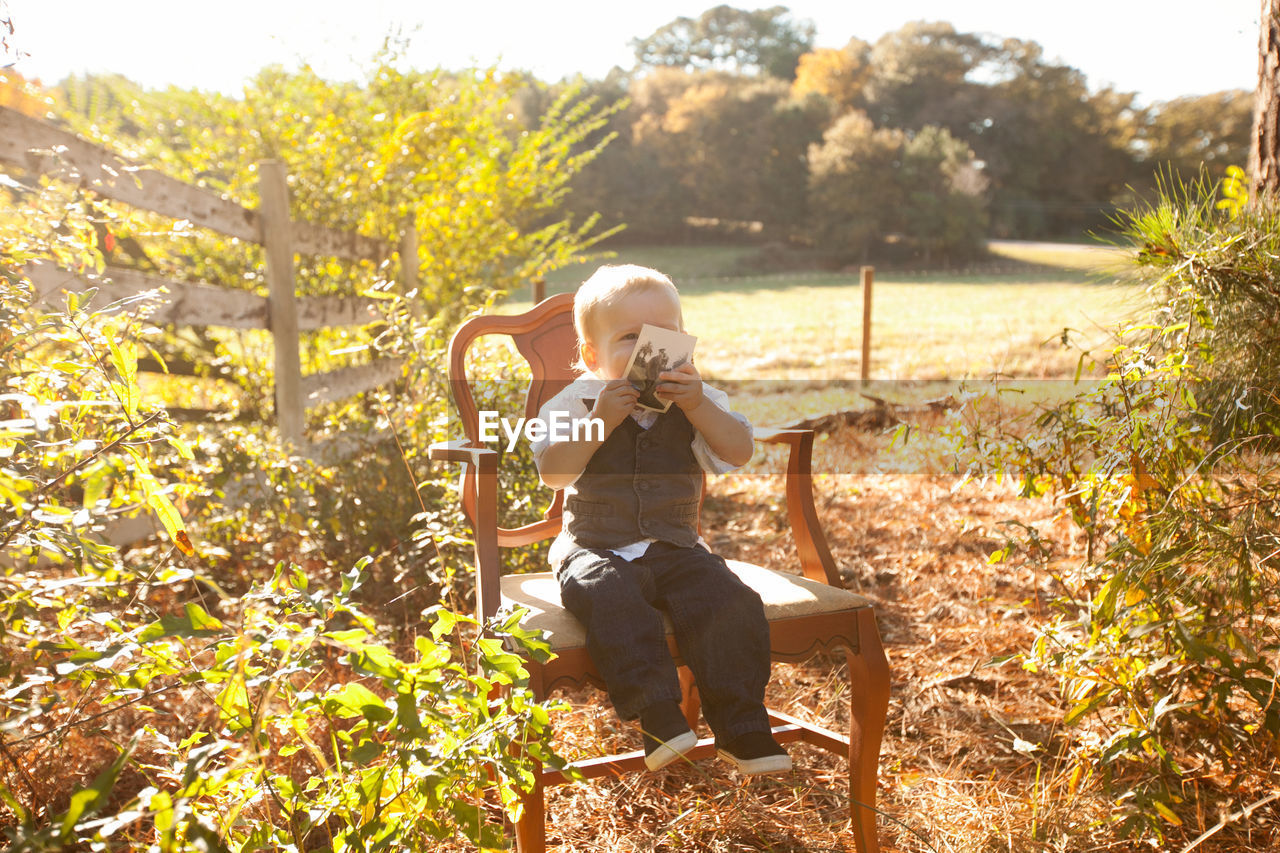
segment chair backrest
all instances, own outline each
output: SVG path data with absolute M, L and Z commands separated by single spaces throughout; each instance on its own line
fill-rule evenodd
M 450 387 L 466 437 L 474 446 L 480 446 L 478 410 L 470 381 L 466 373 L 466 359 L 469 349 L 479 338 L 490 335 L 507 335 L 530 367 L 532 378 L 526 395 L 524 417 L 535 417 L 543 405 L 576 378 L 577 336 L 573 322 L 573 293 L 552 295 L 521 315 L 485 315 L 472 318 L 459 327 L 450 342 L 448 371 Z M 561 529 L 562 492 L 557 491 L 542 520 L 519 528 L 498 528 L 498 545 L 506 547 L 524 545 L 554 536 Z M 463 475 L 463 505 L 474 520 L 475 492 L 474 478 Z

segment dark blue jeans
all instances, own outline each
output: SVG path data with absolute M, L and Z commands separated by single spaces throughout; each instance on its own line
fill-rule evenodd
M 566 558 L 557 571 L 564 606 L 586 626 L 588 650 L 604 680 L 616 711 L 622 719 L 635 719 L 644 708 L 663 700 L 679 701 L 681 697 L 676 670 L 669 651 L 660 610 L 670 615 L 680 654 L 693 673 L 703 705 L 704 718 L 721 742 L 746 732 L 768 730 L 769 724 L 763 701 L 770 668 L 768 625 L 759 595 L 737 578 L 721 558 L 700 547 L 681 547 L 658 541 L 632 562 L 604 550 L 578 549 Z

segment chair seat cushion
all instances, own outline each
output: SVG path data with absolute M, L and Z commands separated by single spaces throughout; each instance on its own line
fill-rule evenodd
M 770 622 L 804 616 L 855 610 L 872 606 L 866 598 L 844 589 L 809 580 L 801 576 L 772 570 L 741 561 L 727 560 L 728 567 L 761 596 L 767 617 Z M 551 573 L 505 575 L 501 579 L 502 609 L 508 610 L 518 606 L 527 608 L 529 612 L 522 622 L 524 628 L 542 630 L 553 650 L 586 647 L 585 630 L 579 621 L 563 608 L 558 583 Z M 671 622 L 664 617 L 668 634 L 672 631 Z

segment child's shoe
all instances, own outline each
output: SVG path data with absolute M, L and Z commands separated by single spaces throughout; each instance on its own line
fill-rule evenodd
M 719 757 L 734 764 L 741 773 L 751 775 L 786 772 L 792 770 L 792 761 L 784 748 L 777 743 L 769 731 L 754 731 L 745 733 L 732 739 L 722 746 L 717 743 L 717 753 Z
M 665 766 L 693 748 L 697 742 L 697 737 L 690 729 L 686 720 L 678 705 L 674 702 L 667 701 L 655 704 L 641 712 L 641 727 L 643 735 L 646 767 L 652 771 Z

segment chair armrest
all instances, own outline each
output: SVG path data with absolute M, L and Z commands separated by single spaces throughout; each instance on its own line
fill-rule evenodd
M 500 603 L 501 558 L 498 543 L 497 480 L 497 452 L 489 448 L 472 445 L 467 439 L 435 443 L 428 447 L 428 455 L 431 460 L 463 463 L 464 467 L 460 483 L 461 497 L 465 512 L 471 521 L 476 560 L 476 617 L 482 624 L 497 613 Z
M 428 446 L 428 455 L 431 460 L 467 463 L 482 467 L 482 460 L 489 459 L 491 464 L 496 467 L 497 451 L 481 446 L 474 446 L 466 439 L 434 443 Z
M 790 447 L 785 482 L 788 515 L 803 573 L 808 579 L 840 588 L 844 586 L 820 523 L 813 497 L 811 463 L 814 431 L 810 429 L 760 429 L 755 431 L 755 440 L 764 443 L 786 444 Z
M 764 443 L 784 443 L 789 444 L 794 441 L 793 436 L 798 433 L 812 430 L 777 428 L 755 428 L 753 435 L 755 440 Z

